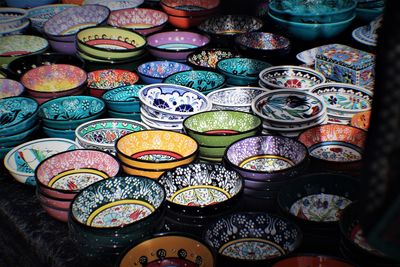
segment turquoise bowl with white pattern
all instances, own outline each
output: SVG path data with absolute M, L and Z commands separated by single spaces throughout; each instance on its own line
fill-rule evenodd
M 130 86 L 125 86 L 109 90 L 102 95 L 102 99 L 103 99 L 106 105 L 108 110 L 125 113 L 131 113 L 140 111 L 140 101 L 138 97 L 138 93 L 141 88 L 146 85 L 128 85 Z

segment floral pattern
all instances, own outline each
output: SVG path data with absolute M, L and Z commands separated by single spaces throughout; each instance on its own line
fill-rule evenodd
M 294 164 L 287 159 L 280 157 L 267 155 L 265 156 L 259 156 L 251 157 L 245 160 L 241 163 L 240 163 L 239 167 L 250 170 L 267 172 L 278 171 L 286 169 L 292 167 Z
M 290 45 L 290 41 L 286 38 L 282 36 L 270 33 L 256 32 L 252 32 L 240 35 L 236 38 L 236 42 L 240 45 L 247 47 L 253 48 L 254 49 L 271 50 L 288 49 Z
M 182 156 L 176 153 L 168 151 L 158 151 L 154 150 L 156 151 L 143 151 L 135 154 L 131 156 L 133 158 L 151 162 L 164 162 L 173 161 L 182 158 Z
M 140 101 L 139 100 L 138 95 L 138 91 L 146 85 L 133 85 L 131 86 L 126 86 L 118 88 L 113 89 L 106 92 L 102 95 L 102 98 L 106 101 L 106 105 L 108 101 L 117 102 Z
M 254 31 L 261 29 L 263 25 L 262 21 L 257 18 L 248 16 L 234 15 L 224 15 L 220 16 L 215 16 L 208 19 L 199 25 L 199 29 L 204 32 L 214 34 L 233 34 L 249 32 Z
M 144 63 L 138 66 L 138 70 L 139 74 L 151 77 L 160 78 L 164 78 L 168 77 L 168 76 L 178 72 L 190 70 L 192 69 L 191 67 L 185 64 L 177 62 L 169 61 L 152 61 Z
M 351 120 L 351 126 L 353 126 L 364 130 L 368 130 L 370 121 L 371 111 L 364 111 L 366 112 L 361 112 L 354 115 Z
M 323 142 L 313 146 L 309 148 L 309 152 L 311 156 L 324 160 L 328 161 L 339 162 L 348 162 L 357 161 L 362 159 L 362 152 L 361 148 L 342 142 Z
M 244 77 L 253 78 L 257 79 L 260 72 L 265 69 L 272 66 L 269 63 L 259 60 L 248 58 L 229 58 L 221 60 L 217 63 L 217 69 L 225 74 Z
M 14 126 L 30 118 L 33 118 L 37 113 L 38 107 L 38 103 L 34 100 L 30 98 L 24 97 L 10 97 L 12 98 L 0 99 L 0 125 L 2 129 L 0 131 L 0 135 L 6 132 L 8 127 Z
M 111 11 L 125 9 L 138 7 L 140 5 L 145 1 L 143 0 L 128 0 L 130 1 L 122 0 L 115 0 L 111 1 L 107 0 L 85 0 L 85 4 L 95 4 L 104 6 L 108 7 Z
M 193 71 L 185 71 L 173 74 L 167 77 L 164 81 L 164 83 L 175 84 L 185 86 L 196 90 L 200 92 L 207 93 L 219 88 L 223 87 L 225 84 L 225 77 L 218 73 L 210 71 L 195 70 Z
M 88 73 L 87 84 L 88 82 L 88 87 L 98 89 L 111 89 L 124 86 L 132 85 L 136 83 L 139 79 L 138 75 L 133 72 L 117 69 L 118 70 L 112 69 L 108 69 L 102 70 L 95 71 Z
M 55 177 L 51 179 L 48 185 L 53 188 L 65 190 L 80 190 L 86 187 L 95 182 L 108 178 L 107 174 L 95 170 L 89 169 L 77 169 L 79 170 L 68 171 L 61 173 Z
M 194 52 L 188 56 L 188 62 L 196 66 L 206 68 L 210 68 L 215 69 L 217 65 L 218 62 L 223 59 L 231 58 L 239 56 L 233 51 L 220 49 L 203 49 L 205 50 L 201 50 L 198 52 Z
M 236 240 L 228 245 L 227 245 L 220 249 L 220 253 L 231 258 L 235 258 L 243 260 L 265 260 L 271 258 L 275 258 L 285 254 L 282 248 L 278 245 L 272 242 L 267 242 L 263 240 L 246 238 L 247 239 L 242 239 Z
M 1 78 L 1 73 L 0 76 L 0 99 L 2 99 L 8 97 L 18 96 L 22 94 L 24 92 L 24 88 L 23 85 L 16 81 L 9 79 L 4 78 L 6 77 Z

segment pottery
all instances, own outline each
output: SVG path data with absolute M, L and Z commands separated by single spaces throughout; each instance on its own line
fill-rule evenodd
M 1 78 L 0 81 L 0 99 L 8 97 L 20 96 L 24 91 L 24 86 L 20 83 L 14 80 L 3 78 Z
M 182 125 L 183 119 L 169 120 L 171 119 L 160 118 L 154 117 L 145 110 L 146 109 L 140 108 L 141 118 L 145 118 L 146 119 L 152 123 L 158 126 L 163 126 L 173 128 L 177 128 L 182 129 L 183 127 Z
M 220 60 L 229 58 L 238 57 L 239 55 L 238 53 L 233 50 L 226 49 L 212 48 L 203 48 L 205 49 L 200 49 L 195 51 L 191 53 L 187 56 L 187 60 L 188 64 L 196 68 L 205 69 L 216 69 L 217 64 Z
M 24 9 L 20 8 L 8 7 L 2 7 L 0 10 L 0 33 L 3 33 L 17 29 L 19 27 L 24 24 L 27 20 L 28 12 Z
M 131 113 L 135 112 L 139 112 L 140 108 L 140 102 L 138 96 L 138 91 L 146 85 L 136 85 L 132 85 L 124 86 L 106 91 L 102 96 L 102 98 L 106 104 L 108 110 L 119 112 Z
M 144 0 L 128 0 L 130 1 L 122 0 L 84 0 L 82 4 L 85 5 L 98 5 L 105 6 L 111 10 L 111 11 L 120 10 L 131 8 L 135 8 L 143 4 Z
M 296 57 L 298 60 L 302 62 L 308 66 L 314 66 L 315 62 L 316 55 L 320 53 L 321 53 L 321 51 L 333 48 L 338 46 L 338 44 L 327 44 L 329 45 L 324 45 L 305 50 L 297 54 Z
M 0 147 L 5 148 L 9 147 L 10 149 L 23 143 L 27 142 L 32 139 L 31 138 L 35 136 L 35 135 L 39 129 L 40 126 L 41 125 L 37 124 L 25 130 L 13 135 L 11 135 L 5 136 L 7 135 L 0 136 Z
M 373 20 L 367 25 L 359 27 L 353 30 L 352 35 L 353 38 L 357 41 L 365 45 L 370 46 L 376 46 L 377 42 L 378 35 L 377 34 L 378 29 L 381 27 L 383 19 L 383 18 L 382 14 Z
M 370 121 L 371 111 L 363 111 L 365 112 L 360 112 L 353 115 L 351 119 L 351 126 L 359 128 L 367 131 L 369 129 Z
M 28 9 L 28 17 L 32 23 L 32 27 L 34 27 L 37 31 L 42 32 L 43 32 L 43 28 L 46 21 L 51 18 L 55 15 L 71 7 L 76 6 L 72 4 L 52 4 L 50 5 L 42 5 L 32 8 Z
M 142 64 L 137 67 L 137 71 L 142 81 L 147 84 L 161 83 L 165 78 L 174 73 L 184 71 L 190 70 L 193 68 L 183 63 L 165 60 L 163 61 L 152 61 L 146 62 Z
M 120 87 L 132 85 L 136 83 L 139 79 L 139 77 L 136 73 L 125 70 L 119 69 L 104 69 L 102 70 L 92 71 L 87 74 L 87 86 L 89 90 L 90 95 L 100 98 L 107 90 L 114 89 Z
M 356 267 L 356 265 L 344 259 L 336 258 L 331 256 L 319 255 L 296 255 L 298 256 L 293 256 L 283 259 L 272 265 L 272 267 L 283 267 L 287 266 L 298 267 L 306 266 L 313 267 L 332 266 L 333 267 Z
M 55 0 L 6 0 L 5 2 L 9 7 L 28 8 L 45 5 L 52 4 L 57 1 Z
M 189 17 L 193 17 L 206 16 L 214 13 L 220 4 L 220 0 L 161 0 L 160 3 L 161 7 L 168 15 L 184 17 L 183 16 Z
M 50 138 L 63 138 L 71 140 L 75 140 L 75 130 L 73 129 L 57 129 L 49 127 L 43 126 L 42 125 L 42 130 L 45 136 L 49 137 Z
M 111 110 L 107 110 L 107 113 L 108 117 L 113 118 L 120 118 L 133 120 L 137 121 L 141 121 L 141 113 L 139 112 L 119 112 Z

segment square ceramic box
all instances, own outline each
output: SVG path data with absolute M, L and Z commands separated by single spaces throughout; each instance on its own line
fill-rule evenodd
M 336 45 L 320 52 L 316 56 L 315 65 L 315 69 L 319 71 L 328 79 L 339 82 L 355 84 L 355 85 L 364 86 L 374 82 L 375 55 L 367 52 L 343 45 Z

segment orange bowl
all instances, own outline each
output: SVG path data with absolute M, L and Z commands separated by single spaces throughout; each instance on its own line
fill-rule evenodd
M 354 115 L 353 116 L 351 120 L 351 126 L 353 126 L 364 130 L 368 130 L 370 122 L 371 111 L 363 111 L 365 112 L 361 112 Z

